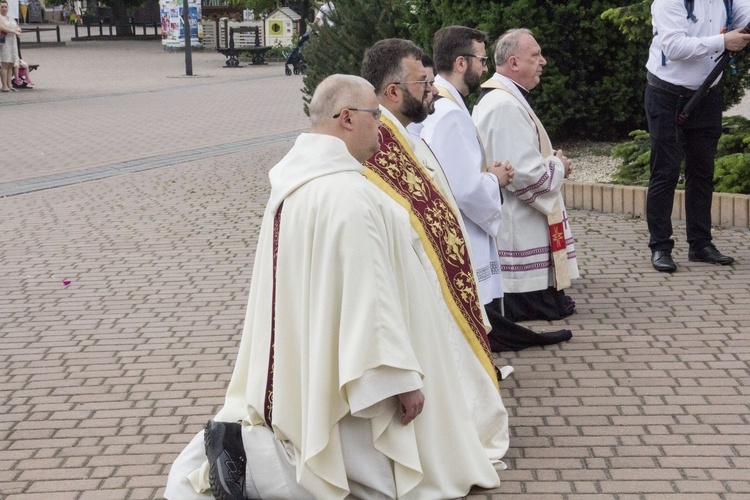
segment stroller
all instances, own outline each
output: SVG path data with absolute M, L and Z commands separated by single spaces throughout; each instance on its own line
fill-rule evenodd
M 301 48 L 309 39 L 311 31 L 309 30 L 300 37 L 296 45 L 290 53 L 284 54 L 287 58 L 285 65 L 285 73 L 288 77 L 293 74 L 298 75 L 304 73 L 307 67 L 307 65 L 301 53 Z M 291 63 L 292 68 L 288 67 Z

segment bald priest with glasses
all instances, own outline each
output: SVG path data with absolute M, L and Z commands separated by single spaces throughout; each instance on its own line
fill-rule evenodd
M 371 498 L 437 499 L 463 497 L 475 485 L 490 488 L 499 486 L 499 477 L 473 424 L 459 379 L 458 367 L 447 344 L 435 339 L 442 319 L 434 312 L 435 295 L 424 292 L 433 286 L 417 251 L 422 244 L 414 238 L 407 212 L 366 177 L 362 163 L 379 150 L 380 109 L 372 85 L 358 76 L 332 75 L 318 85 L 309 106 L 312 133 L 300 135 L 291 151 L 269 173 L 271 192 L 260 229 L 246 317 L 237 359 L 222 408 L 176 459 L 170 473 L 164 497 L 170 500 L 318 499 Z

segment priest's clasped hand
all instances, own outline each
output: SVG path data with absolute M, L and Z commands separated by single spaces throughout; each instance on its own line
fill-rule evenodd
M 422 391 L 418 389 L 418 390 L 411 391 L 400 394 L 397 396 L 401 404 L 403 415 L 401 418 L 401 423 L 405 425 L 415 419 L 422 411 L 425 399 Z
M 493 174 L 498 178 L 498 182 L 501 188 L 507 187 L 509 185 L 513 183 L 515 171 L 509 161 L 497 162 L 499 161 L 494 161 L 488 166 L 487 171 Z
M 572 164 L 572 160 L 568 159 L 563 153 L 561 149 L 555 151 L 554 154 L 556 157 L 562 161 L 564 168 L 564 179 L 568 179 L 569 176 L 573 169 Z

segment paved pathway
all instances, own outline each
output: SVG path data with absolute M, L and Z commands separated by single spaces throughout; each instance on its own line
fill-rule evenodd
M 307 125 L 301 110 L 300 77 L 284 77 L 282 65 L 232 70 L 221 68 L 221 56 L 211 53 L 196 54 L 195 71 L 206 78 L 178 78 L 184 55 L 165 52 L 154 42 L 94 42 L 25 50 L 25 59 L 40 64 L 35 91 L 0 95 L 0 113 L 6 146 L 0 173 L 0 451 L 0 499 L 159 499 L 173 458 L 220 406 L 236 353 L 246 302 L 258 227 L 268 193 L 267 169 L 289 149 L 293 137 Z M 500 490 L 473 492 L 468 498 L 621 498 L 747 498 L 750 494 L 750 231 L 716 230 L 719 247 L 739 260 L 732 268 L 688 263 L 683 227 L 678 226 L 675 256 L 681 270 L 671 276 L 653 272 L 648 261 L 645 224 L 640 220 L 576 211 L 572 216 L 583 277 L 573 285 L 579 312 L 565 322 L 575 331 L 573 340 L 563 345 L 528 350 L 497 358 L 498 363 L 513 363 L 517 372 L 501 386 L 511 415 L 512 441 Z

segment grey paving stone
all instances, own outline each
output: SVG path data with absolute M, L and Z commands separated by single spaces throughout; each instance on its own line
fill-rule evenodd
M 149 42 L 93 43 L 27 49 L 25 59 L 43 65 L 35 74 L 36 90 L 0 97 L 3 122 L 16 124 L 6 138 L 17 146 L 0 169 L 0 189 L 17 188 L 0 199 L 0 437 L 0 498 L 160 498 L 172 459 L 220 406 L 236 355 L 260 221 L 268 194 L 267 170 L 288 150 L 295 135 L 307 127 L 301 105 L 300 77 L 284 77 L 282 65 L 232 70 L 222 68 L 223 58 L 210 52 L 196 54 L 195 70 L 212 78 L 176 79 L 185 58 Z M 714 239 L 721 250 L 738 258 L 734 266 L 720 267 L 688 262 L 683 226 L 677 224 L 675 258 L 680 268 L 674 275 L 657 274 L 650 266 L 644 221 L 577 210 L 571 214 L 582 273 L 570 292 L 577 302 L 577 314 L 555 324 L 529 323 L 538 330 L 570 326 L 575 336 L 566 344 L 495 356 L 498 364 L 513 364 L 517 371 L 500 386 L 511 417 L 512 442 L 499 490 L 473 492 L 468 498 L 739 498 L 748 494 L 750 360 L 750 231 L 717 229 Z M 83 175 L 90 176 L 85 182 L 69 183 Z

